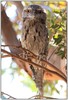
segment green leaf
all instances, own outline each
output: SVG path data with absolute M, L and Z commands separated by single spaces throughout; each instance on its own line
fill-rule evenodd
M 52 28 L 56 28 L 60 26 L 57 24 L 51 26 Z
M 56 91 L 59 95 L 61 93 L 56 89 Z
M 55 41 L 54 43 L 57 45 L 58 44 L 62 41 L 63 36 L 59 34 L 58 35 L 54 35 L 53 38 Z
M 37 90 L 37 88 L 35 82 L 27 75 L 25 76 L 24 77 L 24 78 L 21 82 L 28 87 L 34 92 L 38 91 Z
M 65 52 L 62 50 L 60 50 L 55 53 L 59 55 L 60 55 L 62 59 L 65 57 Z
M 6 69 L 2 69 L 1 71 L 0 69 L 0 74 L 2 74 L 3 75 L 6 71 Z
M 60 29 L 58 30 L 62 32 L 63 29 L 62 28 L 58 28 Z
M 12 3 L 11 2 L 7 2 L 8 6 L 12 6 Z
M 60 10 L 58 9 L 54 9 L 55 14 L 56 13 L 60 13 Z

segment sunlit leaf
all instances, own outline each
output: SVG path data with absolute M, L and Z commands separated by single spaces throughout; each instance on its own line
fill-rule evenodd
M 66 2 L 59 2 L 59 6 L 60 5 L 66 6 Z
M 21 81 L 22 83 L 28 87 L 33 91 L 37 91 L 36 85 L 34 81 L 28 77 L 25 77 L 25 79 Z
M 2 69 L 1 71 L 0 69 L 0 74 L 2 74 L 3 75 L 6 71 L 6 69 Z
M 62 28 L 57 29 L 60 31 L 62 31 Z
M 12 6 L 12 3 L 11 2 L 7 2 L 8 6 Z
M 57 24 L 51 26 L 52 28 L 56 28 L 60 26 Z
M 59 51 L 55 53 L 59 55 L 60 55 L 62 59 L 65 57 L 65 52 L 62 50 Z
M 59 2 L 59 7 L 61 8 L 65 8 L 66 6 L 66 2 Z
M 60 13 L 60 10 L 58 9 L 54 9 L 55 14 L 56 13 Z
M 55 46 L 59 46 L 58 47 L 56 54 L 57 55 L 58 55 L 62 58 L 66 57 L 65 56 L 65 53 L 64 48 L 65 48 L 64 44 L 65 40 L 64 37 L 66 37 L 66 22 L 67 18 L 66 13 L 66 2 L 59 2 L 55 1 L 57 2 L 53 2 L 49 1 L 51 2 L 45 2 L 47 1 L 43 2 L 39 1 L 34 2 L 34 1 L 27 2 L 27 0 L 24 1 L 24 2 L 26 6 L 33 4 L 39 4 L 43 6 L 44 6 L 44 3 L 47 7 L 48 8 L 52 9 L 50 10 L 46 9 L 47 15 L 47 20 L 46 24 L 47 23 L 49 38 L 51 38 L 50 40 L 53 38 L 54 43 L 53 41 L 53 43 L 57 45 Z M 10 69 L 11 70 L 10 75 L 12 75 L 14 79 L 14 75 L 16 74 L 22 76 L 23 79 L 21 80 L 22 84 L 23 84 L 30 88 L 31 90 L 36 92 L 37 90 L 36 85 L 32 79 L 28 76 L 25 76 L 23 72 L 20 70 L 18 66 L 13 65 L 12 64 L 8 70 Z M 60 91 L 58 91 L 58 87 L 56 90 L 55 85 L 57 84 L 58 80 L 57 79 L 57 83 L 56 81 L 53 82 L 45 81 L 44 86 L 44 91 L 45 95 L 47 94 L 52 95 L 54 91 L 57 91 L 55 92 L 60 93 Z M 17 17 L 16 21 L 12 22 L 14 30 L 15 30 L 17 34 L 20 34 L 21 33 L 21 29 L 19 29 L 19 25 L 17 24 L 20 24 L 16 22 L 18 22 L 18 18 Z M 12 6 L 12 3 L 11 2 L 7 2 L 7 7 Z M 2 74 L 4 74 L 6 71 L 7 70 L 2 70 Z M 49 47 L 53 47 L 54 46 L 50 44 Z M 48 41 L 50 42 L 52 41 Z
M 53 38 L 55 41 L 56 45 L 60 43 L 62 40 L 63 36 L 59 34 L 55 36 L 54 34 Z

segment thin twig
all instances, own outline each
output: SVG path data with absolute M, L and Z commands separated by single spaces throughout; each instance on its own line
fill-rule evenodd
M 21 44 L 20 46 L 12 45 L 0 45 L 5 47 L 6 46 L 11 46 L 22 50 L 23 52 L 23 49 L 26 53 L 27 51 L 31 54 L 33 55 L 29 57 L 36 59 L 37 59 L 37 55 L 34 54 L 34 53 L 27 49 L 21 47 Z M 61 70 L 50 63 L 42 59 L 40 60 L 43 62 L 47 62 L 45 63 L 50 65 L 50 67 L 51 67 L 55 70 L 60 74 L 66 78 L 65 74 L 61 71 L 59 71 Z M 56 51 L 54 50 L 51 55 Z M 49 57 L 49 59 L 50 59 L 50 58 Z
M 48 60 L 50 60 L 52 56 L 55 52 L 57 49 L 56 47 L 49 57 Z
M 13 99 L 17 99 L 13 97 L 6 93 L 2 92 L 1 91 L 2 96 L 4 94 L 8 96 Z
M 12 57 L 8 55 L 4 55 L 2 56 L 1 57 L 1 58 Z
M 20 59 L 22 62 L 22 60 L 29 63 L 30 64 L 31 64 L 38 67 L 42 68 L 47 71 L 61 77 L 66 83 L 67 81 L 67 79 L 65 75 L 63 75 L 64 73 L 62 75 L 60 74 L 61 72 L 62 74 L 61 70 L 60 73 L 57 73 L 57 72 L 50 70 L 47 68 L 37 64 L 27 59 L 24 59 L 19 56 L 20 55 L 15 55 L 3 49 L 1 49 L 1 51 L 10 55 L 11 57 Z M 54 67 L 55 68 L 55 66 L 51 64 L 47 61 L 44 62 L 47 63 L 49 65 Z M 55 69 L 55 70 L 56 70 L 57 69 Z M 64 78 L 64 76 L 65 76 L 65 77 Z
M 16 48 L 20 49 L 19 48 L 22 50 L 27 51 L 33 55 L 33 57 L 36 57 L 36 55 L 32 52 L 29 50 L 24 48 L 20 45 L 21 46 L 13 45 L 2 45 L 0 46 L 6 47 L 7 46 Z
M 9 52 L 6 51 L 8 53 L 10 53 L 12 57 L 12 55 L 15 57 L 19 59 L 21 59 L 27 62 L 30 63 L 30 64 L 33 63 L 34 66 L 34 62 L 31 62 L 32 61 L 26 60 L 26 59 L 22 59 L 21 57 L 19 57 L 19 55 L 14 55 Z M 53 66 L 56 71 L 58 69 L 53 65 L 48 62 L 47 61 L 43 60 L 45 62 L 48 64 L 52 67 Z M 48 69 L 42 66 L 41 68 L 46 69 L 47 70 Z M 58 71 L 60 71 L 60 73 L 62 73 L 63 76 L 63 73 L 59 69 Z M 65 78 L 67 77 L 64 74 Z M 35 65 L 37 66 L 36 62 Z M 56 69 L 55 68 L 56 68 Z M 49 70 L 49 69 L 48 70 Z M 52 71 L 53 72 L 53 71 Z M 56 73 L 56 72 L 55 72 Z M 58 73 L 59 74 L 59 73 Z
M 20 47 L 16 45 L 0 45 L 4 47 L 8 46 L 15 47 Z
M 43 100 L 44 98 L 47 99 L 57 99 L 59 98 L 55 98 L 44 96 L 43 95 Z M 31 99 L 34 98 L 35 100 L 36 96 L 38 100 L 39 99 L 38 96 L 40 95 L 37 95 L 33 96 L 27 99 Z

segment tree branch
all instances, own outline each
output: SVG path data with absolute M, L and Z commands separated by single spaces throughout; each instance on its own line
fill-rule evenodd
M 6 93 L 2 92 L 1 93 L 3 96 L 4 94 L 10 97 L 8 98 L 5 99 L 10 99 L 11 98 L 15 100 L 16 98 L 13 97 Z
M 46 71 L 50 73 L 52 73 L 58 76 L 66 82 L 67 82 L 66 76 L 65 75 L 61 75 L 61 74 L 54 71 L 50 70 L 46 67 L 44 67 L 33 62 L 27 59 L 24 59 L 22 56 L 22 59 L 19 55 L 15 55 L 3 49 L 0 50 L 5 53 L 6 53 L 12 57 L 16 58 L 22 61 L 27 62 L 30 64 L 34 65 L 34 66 L 42 68 Z M 46 61 L 43 61 L 49 65 L 53 66 L 53 65 Z M 54 65 L 54 67 L 55 67 L 55 66 Z M 62 73 L 62 72 L 61 71 L 61 73 Z
M 1 57 L 1 58 L 12 57 L 8 55 L 4 55 L 2 56 Z
M 26 56 L 30 57 L 30 59 L 34 58 L 32 59 L 37 59 L 37 55 L 36 55 L 32 52 L 31 51 L 20 46 L 10 45 L 0 45 L 4 47 L 9 46 L 23 50 L 22 51 L 22 55 L 24 51 L 25 54 L 25 52 L 31 55 L 27 56 L 29 55 Z M 64 73 L 52 64 L 47 61 L 46 61 L 42 59 L 41 60 L 42 62 L 46 62 L 46 64 L 49 64 L 51 68 L 49 68 L 49 69 L 53 68 L 52 69 L 58 72 L 62 75 L 64 75 L 64 77 L 66 77 Z
M 19 54 L 21 54 L 23 51 L 24 50 L 27 52 L 29 52 L 29 50 L 25 50 L 24 47 L 23 49 L 20 42 L 17 38 L 16 33 L 13 28 L 12 25 L 12 24 L 9 19 L 6 15 L 5 10 L 4 12 L 4 8 L 1 12 L 1 19 L 2 17 L 1 23 L 2 33 L 3 39 L 6 45 L 8 45 L 11 52 L 11 54 L 13 54 L 13 56 L 11 55 L 9 56 L 12 56 L 13 60 L 17 63 L 19 67 L 24 69 L 30 76 L 32 76 L 31 69 L 30 71 L 29 66 L 28 67 L 26 63 L 27 61 L 22 60 Z M 46 61 L 47 62 L 43 61 L 44 62 L 47 64 L 47 68 L 51 70 L 50 71 L 52 72 L 46 71 L 50 73 L 50 76 L 49 76 L 46 74 L 45 78 L 48 79 L 49 77 L 50 81 L 53 77 L 54 81 L 56 79 L 62 79 L 66 80 L 66 77 L 60 70 L 50 63 Z M 35 60 L 36 56 L 31 52 L 29 53 L 33 56 L 30 56 L 33 58 L 34 57 Z M 13 47 L 10 45 L 13 45 L 17 47 Z M 59 78 L 55 78 L 57 75 L 58 77 Z M 18 55 L 16 58 L 15 55 Z M 63 75 L 64 78 L 62 78 Z M 56 75 L 55 73 L 57 73 Z M 55 77 L 53 76 L 55 75 Z M 60 78 L 59 76 L 60 74 Z M 54 71 L 54 74 L 53 73 Z
M 20 46 L 21 45 L 19 40 L 17 38 L 16 33 L 12 26 L 12 24 L 6 14 L 4 8 L 1 12 L 1 27 L 3 39 L 6 45 L 15 45 Z M 29 76 L 30 74 L 30 72 L 28 70 L 30 69 L 26 66 L 27 65 L 23 63 L 25 62 L 22 62 L 16 58 L 13 58 L 13 60 L 17 63 L 20 68 L 23 68 L 27 73 L 28 71 Z M 9 46 L 9 48 L 11 52 L 12 53 L 14 54 L 18 54 L 22 53 L 22 50 L 18 49 L 18 48 L 15 50 L 16 49 Z
M 33 96 L 27 99 L 40 99 L 39 96 L 40 95 L 36 95 L 34 96 Z M 47 99 L 57 99 L 59 98 L 55 98 L 44 96 L 43 95 L 43 100 L 44 98 Z

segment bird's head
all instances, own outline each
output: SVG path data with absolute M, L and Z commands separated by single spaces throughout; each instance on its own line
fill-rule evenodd
M 29 6 L 24 8 L 23 11 L 23 15 L 22 13 L 23 17 L 23 21 L 27 20 L 25 19 L 30 20 L 39 20 L 46 21 L 46 14 L 43 9 L 43 8 L 38 5 L 31 5 Z

